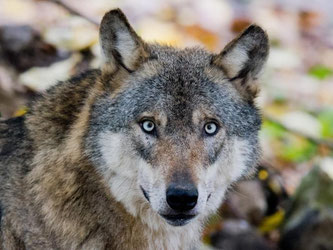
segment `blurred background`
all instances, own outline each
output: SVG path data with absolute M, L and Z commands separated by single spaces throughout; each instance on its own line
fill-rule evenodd
M 98 25 L 104 13 L 113 8 L 122 8 L 135 30 L 146 40 L 182 47 L 198 45 L 217 53 L 234 37 L 251 23 L 257 23 L 266 30 L 270 38 L 271 47 L 270 56 L 261 82 L 262 90 L 256 102 L 262 108 L 264 121 L 260 137 L 264 156 L 255 177 L 240 182 L 229 194 L 218 215 L 211 217 L 204 232 L 203 239 L 206 248 L 233 250 L 255 250 L 268 249 L 333 250 L 333 16 L 333 1 L 329 0 L 224 0 L 152 0 L 148 1 L 122 0 L 0 0 L 0 120 L 22 115 L 27 111 L 27 102 L 59 81 L 90 68 L 99 67 L 100 55 L 98 40 Z

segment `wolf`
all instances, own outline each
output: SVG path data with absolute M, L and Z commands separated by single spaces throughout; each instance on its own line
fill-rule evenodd
M 268 56 L 269 47 L 267 34 L 258 26 L 252 25 L 227 45 L 221 53 L 211 53 L 201 48 L 189 48 L 181 49 L 163 45 L 145 43 L 136 33 L 120 9 L 114 9 L 104 15 L 100 27 L 100 42 L 104 60 L 100 69 L 90 70 L 56 85 L 32 102 L 26 115 L 0 122 L 0 205 L 1 217 L 0 250 L 27 249 L 195 249 L 198 245 L 204 224 L 208 217 L 218 209 L 229 187 L 236 181 L 252 172 L 260 157 L 258 134 L 261 124 L 261 115 L 254 101 L 258 91 L 258 79 Z

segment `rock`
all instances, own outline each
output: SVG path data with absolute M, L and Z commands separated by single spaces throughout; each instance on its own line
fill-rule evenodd
M 243 181 L 238 183 L 233 191 L 229 193 L 228 198 L 228 203 L 236 216 L 246 220 L 254 224 L 258 224 L 262 219 L 267 209 L 267 206 L 265 194 L 263 188 L 261 184 L 258 180 L 249 180 Z
M 59 51 L 53 46 L 43 41 L 41 37 L 38 32 L 29 26 L 24 25 L 20 26 L 4 26 L 0 27 L 0 42 L 2 49 L 2 53 L 5 60 L 17 70 L 20 72 L 26 71 L 28 69 L 32 67 L 40 66 L 48 66 L 53 63 L 64 59 L 68 57 L 69 53 Z
M 70 51 L 78 51 L 86 49 L 98 42 L 98 31 L 97 27 L 86 20 L 80 17 L 76 16 L 69 16 L 69 17 L 58 22 L 54 25 L 46 30 L 43 34 L 43 38 L 49 43 L 58 48 Z
M 218 249 L 227 250 L 269 250 L 273 249 L 265 240 L 264 238 L 257 233 L 255 229 L 250 226 L 246 221 L 242 220 L 226 220 L 223 224 L 223 229 L 220 231 L 213 234 L 211 238 L 211 242 L 214 248 Z
M 282 229 L 282 236 L 280 242 L 280 246 L 282 250 L 328 250 L 333 249 L 333 180 L 327 170 L 320 167 L 316 166 L 304 177 L 293 198 L 291 206 L 286 217 L 285 223 Z
M 293 130 L 298 131 L 306 135 L 311 136 L 315 138 L 320 138 L 321 136 L 321 125 L 319 121 L 313 116 L 305 112 L 299 111 L 292 111 L 294 112 L 289 112 L 283 115 L 280 119 L 283 125 Z
M 48 67 L 34 67 L 23 73 L 19 77 L 19 81 L 25 86 L 35 91 L 40 92 L 44 91 L 50 87 L 54 85 L 59 81 L 67 80 L 74 72 L 75 66 L 80 62 L 82 58 L 82 54 L 73 54 L 71 57 L 65 60 L 55 63 Z

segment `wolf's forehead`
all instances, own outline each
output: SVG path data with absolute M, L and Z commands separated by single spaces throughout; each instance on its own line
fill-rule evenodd
M 159 50 L 157 61 L 155 62 L 163 66 L 157 68 L 150 73 L 144 72 L 145 68 L 140 71 L 133 74 L 124 88 L 111 102 L 110 107 L 100 112 L 106 114 L 105 110 L 108 110 L 109 121 L 118 128 L 130 123 L 140 118 L 143 113 L 164 113 L 168 121 L 180 122 L 184 125 L 193 123 L 193 114 L 199 110 L 212 115 L 210 118 L 218 118 L 228 129 L 232 133 L 239 135 L 245 135 L 249 132 L 258 130 L 260 123 L 260 117 L 256 109 L 253 105 L 243 102 L 237 93 L 237 91 L 227 79 L 223 80 L 223 74 L 222 69 L 217 77 L 209 76 L 210 64 L 210 55 L 202 50 L 192 49 L 180 51 L 169 50 L 164 51 Z
M 185 99 L 188 101 L 202 92 L 202 91 L 206 86 L 209 81 L 209 78 L 206 73 L 211 67 L 211 55 L 205 51 L 198 48 L 193 48 L 181 50 L 177 50 L 166 47 L 168 48 L 158 49 L 156 56 L 155 69 L 150 72 L 155 72 L 141 82 L 146 85 L 148 85 L 151 91 L 158 90 L 158 95 L 167 95 L 174 97 L 174 101 L 180 101 Z M 142 71 L 143 75 L 149 75 L 143 72 Z
M 192 118 L 194 110 L 206 108 L 214 114 L 216 107 L 216 103 L 220 101 L 227 101 L 235 95 L 235 89 L 229 84 L 223 84 L 212 81 L 208 73 L 213 66 L 211 64 L 211 54 L 199 48 L 190 48 L 182 50 L 166 47 L 158 47 L 153 53 L 155 61 L 147 64 L 150 66 L 144 67 L 131 78 L 128 93 L 129 98 L 139 102 L 142 109 L 163 110 L 170 116 L 181 119 Z M 221 69 L 218 77 L 221 81 L 225 77 Z
M 179 67 L 186 66 L 186 64 L 190 64 L 200 66 L 205 66 L 209 64 L 211 60 L 212 55 L 203 49 L 196 47 L 192 48 L 180 49 L 176 49 L 172 47 L 162 46 L 153 46 L 151 51 L 153 59 L 155 58 L 166 67 Z

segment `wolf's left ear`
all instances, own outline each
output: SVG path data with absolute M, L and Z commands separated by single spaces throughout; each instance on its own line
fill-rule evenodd
M 251 25 L 242 33 L 227 45 L 221 53 L 213 57 L 212 63 L 222 68 L 238 90 L 246 99 L 251 100 L 256 96 L 258 90 L 255 82 L 267 59 L 269 51 L 269 43 L 267 35 L 263 29 L 255 25 Z
M 126 17 L 120 9 L 114 9 L 105 14 L 101 22 L 99 34 L 100 38 L 100 42 L 104 61 L 103 70 L 107 71 L 112 72 L 120 65 L 128 71 L 131 72 L 137 69 L 141 62 L 143 62 L 148 56 L 147 50 L 145 45 L 141 38 L 137 35 L 128 22 Z

